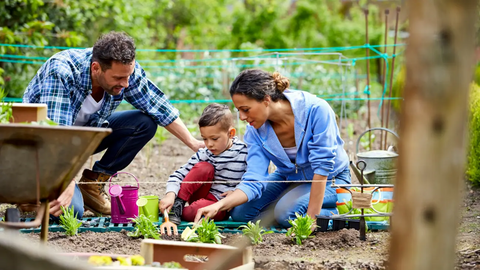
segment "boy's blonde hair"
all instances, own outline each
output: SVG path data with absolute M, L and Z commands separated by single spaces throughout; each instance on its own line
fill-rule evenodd
M 233 125 L 233 116 L 230 110 L 227 105 L 220 104 L 216 103 L 213 103 L 205 107 L 198 123 L 200 127 L 213 126 L 219 123 L 222 130 L 228 131 Z

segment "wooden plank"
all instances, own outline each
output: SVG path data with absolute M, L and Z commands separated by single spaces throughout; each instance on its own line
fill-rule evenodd
M 28 122 L 36 121 L 36 122 L 47 119 L 47 112 L 48 108 L 46 104 L 28 103 L 12 103 L 12 107 L 13 123 L 17 123 Z
M 8 233 L 7 231 L 0 233 L 0 269 L 17 270 L 31 269 L 42 270 L 74 270 L 89 269 L 86 263 L 74 262 L 65 258 L 58 256 L 44 244 L 37 242 L 28 241 L 19 237 L 12 233 Z
M 469 83 L 472 79 L 474 63 L 474 45 L 476 16 L 478 12 L 476 0 L 459 1 L 455 0 L 421 1 L 408 0 L 407 7 L 410 17 L 408 46 L 406 51 L 407 77 L 404 95 L 405 100 L 402 108 L 399 151 L 398 177 L 396 182 L 394 215 L 392 229 L 392 240 L 390 254 L 390 269 L 408 270 L 433 269 L 454 269 L 455 255 L 455 239 L 460 213 L 461 194 L 466 153 L 465 149 Z
M 231 269 L 237 267 L 245 267 L 240 269 L 253 269 L 253 266 L 248 268 L 249 263 L 253 262 L 251 250 L 249 248 L 245 249 L 241 252 L 239 252 L 238 248 L 226 245 L 211 244 L 156 240 L 147 239 L 142 241 L 141 250 L 141 254 L 145 259 L 145 264 L 150 264 L 155 261 L 162 263 L 174 261 L 191 270 L 209 269 L 213 269 L 213 266 L 219 259 L 229 257 L 229 262 L 225 265 L 225 269 Z M 207 261 L 205 262 L 186 260 L 186 257 L 206 257 Z

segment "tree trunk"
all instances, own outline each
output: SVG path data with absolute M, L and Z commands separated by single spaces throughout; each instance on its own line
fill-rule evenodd
M 472 78 L 474 59 L 474 49 L 475 25 L 477 13 L 477 0 L 448 0 L 426 1 L 408 0 L 407 6 L 410 17 L 410 36 L 406 53 L 407 75 L 401 119 L 399 169 L 396 183 L 395 200 L 390 257 L 390 269 L 437 269 L 454 269 L 456 234 L 461 211 L 460 207 L 466 153 L 465 148 L 466 136 L 468 88 Z

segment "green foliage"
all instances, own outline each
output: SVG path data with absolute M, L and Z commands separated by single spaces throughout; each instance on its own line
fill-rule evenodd
M 192 233 L 187 239 L 186 241 L 190 242 L 194 242 L 211 243 L 221 244 L 221 238 L 225 237 L 218 231 L 218 227 L 216 225 L 213 220 L 209 220 L 209 218 L 203 218 L 201 222 L 194 225 L 193 230 L 197 233 Z
M 476 83 L 472 83 L 470 87 L 470 99 L 469 132 L 468 164 L 467 167 L 466 174 L 469 180 L 476 186 L 480 186 L 480 124 L 480 88 Z
M 0 104 L 0 124 L 8 124 L 12 118 L 12 105 L 13 104 L 4 102 Z M 4 90 L 1 88 L 0 89 L 0 103 L 6 95 L 5 94 Z
M 163 263 L 161 267 L 164 268 L 168 268 L 179 269 L 184 268 L 180 263 L 176 262 L 166 262 L 164 263 Z
M 294 220 L 288 220 L 288 221 L 292 227 L 290 227 L 287 231 L 286 236 L 292 238 L 293 241 L 298 245 L 302 245 L 302 241 L 313 237 L 311 236 L 310 236 L 312 232 L 312 228 L 316 228 L 316 220 L 312 218 L 308 215 L 302 216 L 300 214 L 296 213 L 295 214 L 297 218 Z
M 399 97 L 403 96 L 403 90 L 405 86 L 406 76 L 406 69 L 405 65 L 401 65 L 400 69 L 399 70 L 396 74 L 397 74 L 395 78 L 394 79 L 392 87 L 392 97 Z M 402 100 L 393 100 L 391 101 L 392 107 L 395 111 L 400 112 Z
M 62 228 L 65 229 L 65 234 L 68 236 L 72 236 L 77 235 L 79 227 L 83 224 L 77 220 L 77 216 L 74 212 L 74 207 L 68 208 L 61 206 L 61 209 L 63 213 L 60 217 L 60 223 Z
M 273 231 L 266 231 L 265 228 L 260 226 L 260 220 L 259 220 L 255 223 L 254 223 L 250 221 L 246 225 L 242 225 L 238 228 L 242 230 L 242 231 L 244 235 L 248 237 L 251 241 L 253 245 L 256 245 L 262 242 L 263 242 L 263 235 L 273 233 Z
M 145 216 L 146 215 L 141 214 L 134 219 L 130 219 L 135 223 L 135 230 L 131 232 L 130 231 L 127 235 L 131 237 L 139 237 L 143 236 L 145 240 L 146 239 L 151 238 L 156 239 L 160 239 L 160 235 L 156 226 L 150 219 Z

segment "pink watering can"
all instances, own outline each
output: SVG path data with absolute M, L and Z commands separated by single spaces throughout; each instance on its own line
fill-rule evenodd
M 139 184 L 138 180 L 134 175 L 127 172 L 118 172 L 110 177 L 109 182 L 109 193 L 111 197 L 111 223 L 130 223 L 133 221 L 129 218 L 135 218 L 138 214 L 138 206 L 135 204 L 138 199 L 138 194 Z M 137 182 L 137 186 L 125 185 L 127 186 L 112 185 L 111 181 L 114 176 L 119 174 L 127 174 L 133 177 Z

